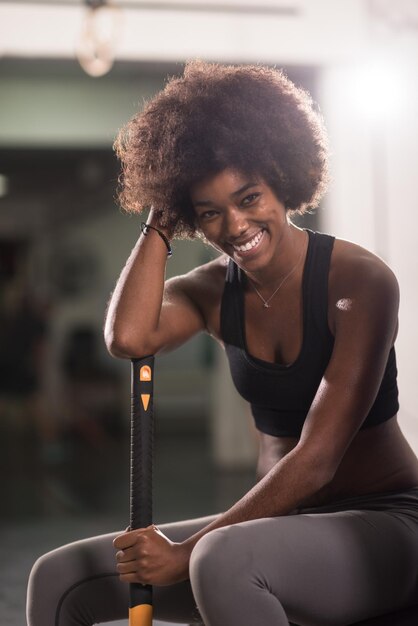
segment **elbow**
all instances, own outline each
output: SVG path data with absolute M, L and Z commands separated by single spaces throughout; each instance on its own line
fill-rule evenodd
M 149 350 L 149 347 L 145 345 L 141 345 L 141 343 L 133 339 L 128 333 L 127 335 L 121 334 L 116 334 L 113 332 L 105 332 L 105 344 L 109 353 L 114 357 L 126 359 L 135 358 L 139 358 L 153 354 L 152 350 Z
M 130 354 L 126 344 L 120 337 L 115 337 L 114 333 L 105 333 L 105 344 L 107 349 L 111 356 L 118 358 L 129 358 Z
M 304 506 L 306 502 L 316 502 L 318 497 L 320 502 L 323 496 L 326 496 L 329 492 L 333 479 L 333 473 L 326 468 L 311 465 L 309 466 L 305 466 L 305 471 L 303 477 L 303 482 L 302 497 L 299 505 Z
M 334 473 L 324 466 L 323 468 L 316 466 L 310 466 L 309 470 L 305 475 L 305 484 L 310 495 L 316 494 L 320 492 L 326 491 L 329 486 L 332 482 L 334 475 Z
M 317 472 L 317 482 L 318 490 L 326 489 L 332 482 L 334 478 L 336 471 L 326 466 L 321 470 Z
M 112 357 L 119 358 L 129 359 L 130 357 L 133 356 L 128 353 L 130 352 L 125 350 L 122 345 L 117 342 L 107 342 L 106 340 L 106 346 L 109 353 Z
M 334 463 L 332 463 L 322 454 L 318 454 L 314 460 L 312 460 L 311 469 L 316 481 L 319 488 L 324 488 L 332 482 L 335 476 L 336 470 L 337 469 Z
M 312 492 L 316 492 L 325 488 L 333 481 L 337 468 L 323 453 L 323 451 L 314 450 L 308 446 L 299 445 L 294 449 L 296 457 L 301 464 L 306 481 L 309 485 Z

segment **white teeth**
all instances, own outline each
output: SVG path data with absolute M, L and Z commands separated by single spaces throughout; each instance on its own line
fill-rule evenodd
M 252 240 L 244 245 L 239 246 L 235 245 L 233 246 L 236 251 L 243 252 L 248 251 L 255 247 L 261 239 L 262 233 L 264 231 L 260 231 Z

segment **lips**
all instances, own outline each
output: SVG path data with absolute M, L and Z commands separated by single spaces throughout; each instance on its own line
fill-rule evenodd
M 241 253 L 245 253 L 250 251 L 256 248 L 260 242 L 263 236 L 264 231 L 260 230 L 259 232 L 254 235 L 251 239 L 246 242 L 239 245 L 233 243 L 232 246 L 236 252 Z

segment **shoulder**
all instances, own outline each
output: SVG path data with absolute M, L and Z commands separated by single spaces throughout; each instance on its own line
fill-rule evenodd
M 195 268 L 185 274 L 174 277 L 166 281 L 166 287 L 165 294 L 168 299 L 172 295 L 181 293 L 186 296 L 201 308 L 204 307 L 205 303 L 220 301 L 224 286 L 228 260 L 227 256 L 223 255 L 211 261 Z
M 369 318 L 371 322 L 377 317 L 391 319 L 397 316 L 399 304 L 399 286 L 395 275 L 388 265 L 379 257 L 365 248 L 346 240 L 336 239 L 334 245 L 331 261 L 329 280 L 329 303 L 331 314 L 331 320 L 335 321 L 339 313 L 350 310 L 358 317 Z
M 349 290 L 353 292 L 360 292 L 365 289 L 370 290 L 370 295 L 380 293 L 393 296 L 398 295 L 398 282 L 394 273 L 388 265 L 378 256 L 366 249 L 352 242 L 336 238 L 332 255 L 330 271 L 330 289 L 338 295 Z

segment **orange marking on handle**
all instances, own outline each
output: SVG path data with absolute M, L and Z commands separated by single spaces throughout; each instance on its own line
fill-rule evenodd
M 147 365 L 145 365 L 140 368 L 140 381 L 151 381 L 152 377 L 152 375 L 151 368 Z
M 129 609 L 129 626 L 152 626 L 152 606 L 148 604 L 143 604 L 130 608 Z
M 149 404 L 150 398 L 150 394 L 141 394 L 141 398 L 144 410 L 147 411 Z

